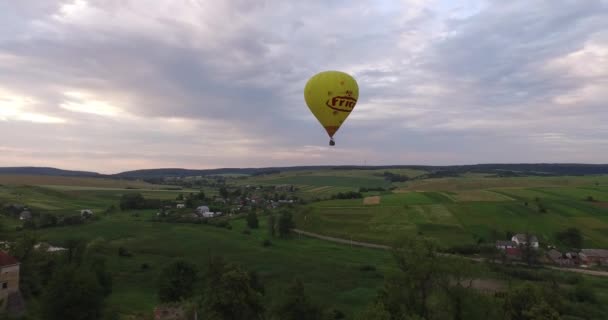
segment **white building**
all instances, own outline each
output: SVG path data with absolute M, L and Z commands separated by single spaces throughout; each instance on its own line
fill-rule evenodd
M 185 204 L 181 203 L 178 203 L 176 206 L 177 209 L 182 209 L 186 207 Z
M 196 212 L 199 214 L 203 214 L 209 212 L 210 212 L 210 210 L 208 206 L 200 206 L 196 208 Z
M 533 235 L 519 234 L 517 234 L 513 236 L 511 240 L 517 244 L 518 245 L 525 245 L 529 242 L 530 242 L 530 246 L 534 248 L 538 248 L 539 247 L 539 243 L 537 237 Z

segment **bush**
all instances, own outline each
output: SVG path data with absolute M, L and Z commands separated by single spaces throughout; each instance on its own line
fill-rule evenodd
M 470 255 L 482 253 L 479 245 L 473 244 L 466 244 L 464 245 L 459 245 L 453 246 L 447 249 L 446 252 L 453 254 Z
M 121 257 L 132 257 L 132 255 L 127 249 L 123 247 L 119 247 L 118 251 L 118 255 Z
M 371 265 L 363 265 L 359 268 L 361 271 L 368 272 L 376 271 L 376 267 Z
M 263 239 L 262 246 L 264 247 L 268 247 L 272 245 L 271 241 L 267 239 L 265 239 L 264 241 Z
M 149 270 L 150 268 L 150 267 L 147 263 L 143 263 L 142 265 L 141 263 L 141 270 Z
M 246 235 L 250 235 L 251 234 L 251 230 L 249 229 L 245 229 L 241 232 Z

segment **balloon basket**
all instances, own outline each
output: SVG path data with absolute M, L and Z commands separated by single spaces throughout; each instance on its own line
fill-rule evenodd
M 329 142 L 330 147 L 331 146 L 335 146 L 335 142 L 332 138 Z

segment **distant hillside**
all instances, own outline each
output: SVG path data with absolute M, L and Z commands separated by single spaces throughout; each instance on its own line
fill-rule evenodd
M 495 174 L 502 176 L 531 175 L 578 175 L 601 174 L 608 174 L 608 164 L 477 164 L 473 165 L 437 166 L 411 165 L 364 166 L 305 166 L 283 167 L 251 168 L 227 168 L 196 170 L 173 168 L 140 170 L 123 172 L 112 176 L 123 178 L 136 178 L 141 179 L 152 178 L 198 176 L 228 174 L 243 174 L 254 175 L 294 171 L 333 170 L 375 170 L 408 169 L 421 170 L 438 173 L 434 176 L 440 177 L 444 172 L 446 177 L 455 174 L 470 172 Z
M 55 168 L 47 167 L 0 167 L 0 174 L 4 175 L 8 174 L 13 175 L 31 175 L 54 176 L 60 176 L 83 177 L 101 177 L 100 173 L 93 172 L 64 170 Z
M 276 173 L 280 172 L 291 171 L 313 170 L 328 169 L 334 168 L 331 166 L 299 166 L 295 167 L 278 167 L 256 168 L 229 168 L 207 169 L 196 170 L 196 169 L 169 168 L 157 169 L 148 169 L 122 172 L 112 176 L 123 178 L 151 178 L 174 177 L 199 176 L 211 175 L 234 174 L 241 174 L 252 175 Z
M 229 168 L 207 169 L 198 170 L 194 169 L 173 168 L 147 169 L 122 172 L 117 174 L 105 175 L 94 172 L 65 170 L 45 167 L 8 167 L 0 168 L 0 174 L 59 176 L 84 177 L 100 177 L 130 179 L 155 179 L 167 177 L 178 177 L 233 174 L 257 175 L 295 171 L 334 170 L 375 170 L 408 169 L 429 171 L 431 173 L 426 177 L 447 177 L 469 172 L 494 174 L 498 176 L 543 175 L 575 175 L 608 174 L 608 164 L 485 164 L 442 166 L 408 165 L 362 166 L 345 165 L 341 166 L 304 166 L 282 167 L 250 168 Z

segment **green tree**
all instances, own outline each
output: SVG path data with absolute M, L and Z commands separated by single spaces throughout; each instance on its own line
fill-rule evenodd
M 257 229 L 259 225 L 257 214 L 256 215 L 255 211 L 250 211 L 247 215 L 247 224 L 249 228 L 253 229 Z
M 505 312 L 511 320 L 554 320 L 559 319 L 559 313 L 549 305 L 557 305 L 556 301 L 546 301 L 555 299 L 550 295 L 553 293 L 546 293 L 538 287 L 528 284 L 527 284 L 511 289 L 507 294 L 504 306 Z M 548 318 L 543 318 L 540 313 L 551 316 Z M 557 318 L 552 316 L 557 315 Z
M 52 272 L 52 267 L 51 262 L 45 250 L 35 250 L 34 247 L 39 241 L 34 234 L 26 233 L 16 240 L 14 245 L 10 249 L 9 253 L 20 262 L 20 290 L 26 298 L 40 295 L 44 285 L 49 279 L 51 273 L 41 272 L 43 270 Z
M 182 260 L 179 260 L 172 263 L 163 269 L 159 277 L 159 289 L 158 294 L 161 302 L 174 302 L 184 300 L 191 298 L 194 294 L 195 285 L 198 271 L 195 265 Z
M 145 203 L 145 200 L 142 194 L 138 193 L 126 193 L 121 196 L 120 203 L 120 209 L 122 210 L 139 209 L 143 207 Z
M 188 208 L 192 209 L 196 207 L 196 201 L 192 198 L 194 197 L 188 196 L 185 201 L 185 206 Z
M 367 306 L 362 313 L 357 316 L 356 320 L 392 320 L 389 312 L 385 308 L 383 304 L 377 302 Z
M 562 244 L 571 248 L 582 248 L 583 237 L 581 231 L 576 228 L 572 227 L 565 230 L 556 233 L 556 239 Z
M 311 301 L 310 297 L 305 292 L 303 284 L 299 279 L 295 279 L 293 283 L 286 289 L 283 295 L 284 298 L 281 300 L 275 308 L 273 313 L 274 319 L 287 320 L 313 320 L 322 319 L 323 311 L 321 307 Z
M 225 188 L 227 187 L 222 187 L 219 189 L 219 193 L 222 198 L 227 199 L 229 197 L 229 193 L 227 189 Z
M 278 222 L 278 232 L 280 237 L 284 238 L 289 236 L 291 232 L 291 229 L 295 227 L 295 225 L 293 221 L 292 216 L 290 212 L 285 210 L 286 211 L 281 212 Z
M 433 293 L 445 279 L 443 278 L 445 273 L 442 268 L 443 264 L 437 253 L 438 248 L 436 242 L 426 238 L 404 237 L 395 243 L 391 251 L 400 271 L 394 278 L 386 282 L 381 295 L 382 301 L 393 318 L 409 316 L 417 316 L 429 320 L 432 308 L 430 301 Z
M 184 200 L 184 197 L 182 193 L 180 193 L 176 198 L 177 201 L 181 201 Z
M 80 265 L 84 258 L 86 252 L 87 244 L 86 240 L 79 238 L 70 238 L 66 240 L 65 245 L 66 249 L 65 256 L 68 264 L 72 264 Z
M 85 268 L 81 268 L 74 266 L 66 266 L 59 269 L 53 276 L 41 301 L 41 311 L 43 319 L 52 320 L 63 320 L 67 319 L 76 320 L 90 320 L 101 319 L 104 301 L 104 293 L 94 273 Z
M 222 319 L 239 320 L 262 319 L 265 310 L 262 304 L 261 293 L 251 287 L 251 279 L 247 273 L 236 266 L 227 264 L 220 259 L 215 259 L 210 265 L 208 276 L 215 272 L 219 272 L 207 278 L 207 286 L 203 298 L 202 304 L 203 312 L 207 317 L 207 319 Z
M 269 234 L 272 238 L 273 237 L 276 235 L 276 227 L 275 229 L 276 223 L 276 219 L 274 215 L 275 214 L 270 213 L 268 217 L 268 226 Z
M 206 199 L 206 195 L 205 195 L 204 191 L 201 190 L 197 195 L 197 199 L 203 201 Z
M 544 301 L 539 304 L 533 306 L 528 310 L 524 311 L 523 314 L 526 320 L 561 320 L 559 313 L 545 302 Z

